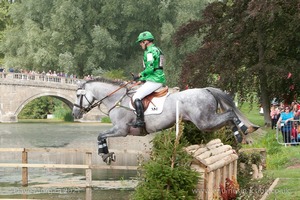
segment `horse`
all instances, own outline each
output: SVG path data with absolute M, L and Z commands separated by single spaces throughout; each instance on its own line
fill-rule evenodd
M 238 142 L 242 142 L 242 136 L 255 131 L 260 127 L 251 123 L 239 110 L 236 106 L 230 95 L 220 89 L 212 87 L 189 89 L 172 93 L 167 93 L 160 113 L 152 114 L 145 114 L 144 120 L 146 124 L 144 128 L 135 128 L 126 124 L 134 121 L 136 117 L 134 110 L 130 105 L 132 96 L 138 86 L 132 82 L 128 82 L 116 81 L 103 78 L 97 78 L 99 79 L 89 80 L 78 85 L 76 102 L 74 103 L 72 113 L 75 119 L 81 119 L 83 114 L 88 112 L 95 107 L 102 104 L 108 109 L 107 113 L 114 127 L 99 134 L 98 139 L 98 153 L 107 164 L 115 160 L 115 156 L 113 152 L 109 152 L 107 147 L 106 138 L 113 137 L 127 136 L 128 134 L 141 136 L 146 134 L 160 131 L 172 127 L 176 122 L 176 105 L 179 109 L 180 116 L 182 121 L 189 121 L 196 125 L 199 130 L 209 132 L 216 130 L 227 125 L 231 125 L 235 137 Z

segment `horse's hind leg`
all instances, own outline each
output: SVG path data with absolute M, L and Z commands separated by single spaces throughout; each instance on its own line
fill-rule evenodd
M 238 143 L 241 143 L 243 139 L 242 135 L 239 133 L 237 126 L 233 125 L 232 129 L 233 133 L 233 134 L 235 138 Z
M 248 127 L 242 122 L 240 120 L 236 114 L 232 111 L 234 113 L 235 117 L 233 119 L 234 124 L 238 127 L 239 127 L 239 128 L 243 133 L 243 134 L 247 135 L 248 133 Z
M 211 114 L 206 113 L 206 118 L 201 118 L 192 120 L 197 127 L 201 130 L 206 131 L 212 131 L 220 128 L 226 125 L 233 125 L 232 130 L 235 137 L 238 142 L 242 142 L 242 137 L 239 132 L 239 128 L 242 132 L 246 134 L 248 129 L 239 119 L 232 109 L 230 109 L 224 112 Z

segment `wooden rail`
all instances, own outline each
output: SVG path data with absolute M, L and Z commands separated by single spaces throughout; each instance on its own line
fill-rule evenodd
M 70 148 L 66 149 L 58 148 L 0 148 L 0 152 L 18 152 L 22 153 L 22 163 L 0 163 L 0 167 L 15 168 L 22 168 L 22 186 L 28 186 L 28 168 L 56 168 L 81 169 L 85 169 L 86 184 L 86 188 L 90 188 L 92 185 L 92 169 L 112 169 L 133 170 L 137 170 L 137 166 L 123 166 L 101 165 L 92 165 L 92 150 L 88 149 L 80 149 Z M 85 153 L 85 164 L 34 164 L 28 163 L 28 152 L 40 152 L 63 153 L 61 152 L 68 153 Z M 145 152 L 131 151 L 123 150 L 125 151 L 118 151 L 120 152 L 145 154 Z

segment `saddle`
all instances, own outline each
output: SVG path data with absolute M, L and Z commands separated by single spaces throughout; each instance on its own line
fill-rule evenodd
M 145 112 L 146 111 L 150 103 L 152 103 L 152 99 L 156 97 L 162 97 L 168 94 L 168 86 L 162 88 L 158 90 L 157 90 L 143 98 L 142 101 Z M 132 98 L 131 99 L 131 103 L 133 107 L 135 107 Z

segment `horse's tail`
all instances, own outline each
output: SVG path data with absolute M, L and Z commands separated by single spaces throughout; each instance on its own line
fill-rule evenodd
M 231 96 L 223 91 L 217 88 L 209 87 L 205 88 L 212 94 L 219 104 L 222 111 L 227 111 L 225 110 L 231 109 L 235 112 L 238 117 L 248 128 L 249 128 L 254 130 L 249 131 L 252 132 L 258 129 L 260 127 L 252 123 L 247 119 L 245 115 L 241 113 L 241 112 L 236 106 Z

